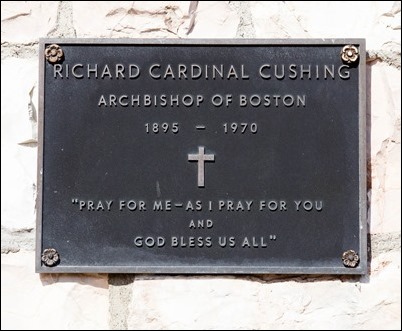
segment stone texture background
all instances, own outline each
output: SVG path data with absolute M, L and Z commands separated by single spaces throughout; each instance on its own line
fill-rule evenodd
M 191 3 L 187 1 L 132 2 L 128 1 L 92 2 L 58 1 L 1 1 L 1 288 L 1 329 L 218 329 L 222 328 L 245 329 L 353 329 L 401 329 L 401 66 L 401 1 L 345 2 L 243 1 Z M 367 39 L 367 63 L 368 79 L 367 102 L 369 228 L 371 248 L 371 272 L 365 277 L 306 276 L 261 276 L 219 277 L 104 275 L 39 275 L 34 273 L 34 242 L 37 142 L 36 138 L 38 59 L 38 37 L 217 38 L 301 38 L 362 37 Z

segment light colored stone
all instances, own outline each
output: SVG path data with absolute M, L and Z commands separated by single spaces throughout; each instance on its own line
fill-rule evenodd
M 401 83 L 400 70 L 383 63 L 377 63 L 368 67 L 368 84 L 370 93 L 368 103 L 371 114 L 371 118 L 368 121 L 368 140 L 370 144 L 371 152 L 369 157 L 371 166 L 371 201 L 369 213 L 370 217 L 370 229 L 371 233 L 390 232 L 400 231 L 401 227 L 401 204 L 399 203 L 401 196 L 401 151 L 400 147 L 401 135 Z
M 401 145 L 390 139 L 383 143 L 380 151 L 372 161 L 372 185 L 370 209 L 370 224 L 371 233 L 397 232 L 401 230 L 401 202 Z
M 371 157 L 375 157 L 380 152 L 382 145 L 386 140 L 398 135 L 395 131 L 399 129 L 399 138 L 400 136 L 401 102 L 401 71 L 386 64 L 377 63 L 368 67 L 368 85 L 371 93 L 369 96 L 368 105 L 370 108 L 371 114 L 370 125 L 368 126 L 371 131 L 369 136 L 371 144 Z
M 400 327 L 400 252 L 390 252 L 379 255 L 373 262 L 373 276 L 365 277 L 360 284 L 358 278 L 318 277 L 290 277 L 266 276 L 262 278 L 236 277 L 137 277 L 132 287 L 132 300 L 129 310 L 128 329 L 142 328 L 149 329 L 274 329 L 353 329 L 358 328 L 391 329 Z
M 47 329 L 51 330 L 58 329 L 108 329 L 108 284 L 106 275 L 83 275 L 47 274 L 42 276 L 34 273 L 34 252 L 23 252 L 19 253 L 1 254 L 1 321 L 2 329 Z
M 383 224 L 387 226 L 383 226 L 382 231 L 385 232 L 401 231 L 401 189 L 393 189 L 385 192 L 384 195 L 384 205 Z
M 389 148 L 387 152 L 387 167 L 385 175 L 384 183 L 384 187 L 385 191 L 392 190 L 401 190 L 401 169 L 397 166 L 401 164 L 401 143 L 391 143 Z
M 1 192 L 1 205 L 2 225 L 10 229 L 33 228 L 35 221 L 36 164 L 37 160 L 36 141 L 37 129 L 36 124 L 37 112 L 37 93 L 36 82 L 38 74 L 38 59 L 20 59 L 10 58 L 2 61 L 1 80 L 1 147 L 2 169 Z
M 131 7 L 132 3 L 131 1 L 105 1 L 96 3 L 85 1 L 73 1 L 73 24 L 76 30 L 77 37 L 110 37 L 113 28 L 120 20 L 126 16 Z M 88 17 L 88 13 L 91 13 L 91 18 Z
M 232 38 L 236 37 L 237 30 L 240 20 L 235 11 L 231 9 L 227 3 L 219 1 L 199 1 L 196 13 L 194 27 L 192 31 L 188 36 L 192 38 Z
M 150 329 L 223 329 L 234 329 L 254 328 L 259 313 L 258 300 L 260 287 L 259 283 L 246 280 L 224 277 L 211 278 L 175 277 L 157 277 L 150 279 L 145 277 L 136 279 L 132 288 L 133 294 L 128 325 L 129 329 L 145 328 Z
M 187 31 L 185 23 L 189 21 L 188 12 L 189 2 L 174 1 L 150 2 L 113 1 L 111 2 L 96 2 L 98 3 L 73 1 L 73 24 L 77 33 L 77 37 L 101 37 L 132 38 L 163 38 L 185 36 Z M 91 19 L 88 19 L 88 12 L 91 12 Z
M 401 20 L 400 15 L 400 1 L 375 1 L 367 2 L 363 5 L 359 2 L 343 2 L 335 1 L 327 2 L 305 1 L 295 1 L 271 2 L 249 1 L 256 38 L 365 38 L 371 60 L 378 58 L 400 69 L 401 40 L 400 35 Z
M 77 37 L 109 37 L 146 38 L 150 37 L 157 38 L 187 37 L 188 29 L 191 24 L 192 15 L 188 14 L 190 2 L 170 1 L 151 3 L 153 2 L 140 2 L 114 1 L 112 2 L 103 2 L 95 6 L 90 2 L 73 2 L 73 16 Z M 194 19 L 194 26 L 188 36 L 194 38 L 226 38 L 235 37 L 239 21 L 237 14 L 225 2 L 213 1 L 209 2 L 199 2 Z M 87 12 L 91 12 L 91 20 L 88 20 Z
M 21 250 L 35 250 L 35 229 L 31 228 L 20 229 L 16 231 L 12 231 L 1 225 L 1 254 L 6 253 L 6 254 L 11 252 L 15 253 Z
M 292 7 L 288 5 L 288 2 L 281 2 L 277 1 L 269 2 L 254 1 L 250 3 L 252 16 L 255 29 L 255 34 L 257 38 L 306 38 L 310 36 L 300 22 L 300 18 L 297 17 Z
M 38 59 L 25 59 L 9 58 L 1 62 L 1 92 L 2 96 L 1 101 L 2 117 L 1 125 L 2 143 L 4 138 L 8 143 L 14 144 L 18 144 L 31 141 L 32 139 L 36 140 L 37 130 L 33 125 L 33 121 L 36 122 L 38 105 L 37 101 L 38 97 L 37 90 L 38 64 Z
M 401 231 L 401 166 L 401 144 L 392 143 L 387 153 L 386 166 L 386 170 L 384 182 L 384 224 L 393 224 L 392 228 L 387 228 L 388 231 Z
M 187 13 L 190 5 L 190 1 L 139 1 L 135 3 L 133 8 L 140 13 L 145 12 L 147 12 L 151 14 L 153 13 L 162 12 L 166 10 L 168 8 L 174 8 L 180 11 L 183 15 Z
M 305 1 L 301 2 L 297 1 L 287 1 L 281 3 L 277 9 L 273 8 L 271 4 L 266 3 L 266 7 L 259 10 L 265 14 L 266 20 L 271 22 L 271 24 L 266 24 L 264 29 L 256 29 L 257 37 L 263 37 L 273 29 L 277 29 L 276 24 L 279 24 L 279 31 L 283 31 L 276 37 L 297 37 L 303 33 L 306 37 L 315 38 L 338 38 L 342 37 L 353 38 L 366 38 L 368 49 L 379 49 L 385 44 L 391 41 L 398 43 L 400 49 L 400 29 L 398 30 L 398 20 L 400 26 L 400 16 L 398 16 L 398 8 L 394 6 L 395 1 L 373 1 L 368 3 L 352 2 L 343 2 L 335 1 L 327 2 Z M 253 2 L 257 6 L 261 6 L 260 2 Z M 295 31 L 298 35 L 293 35 Z
M 60 1 L 59 4 L 57 19 L 55 26 L 52 30 L 48 35 L 49 38 L 75 38 L 76 34 L 75 30 L 73 26 L 72 12 L 72 1 Z
M 239 24 L 237 29 L 236 38 L 255 38 L 255 30 L 250 9 L 250 1 L 230 1 L 229 4 L 230 8 L 234 9 L 239 17 Z
M 401 231 L 401 203 L 400 205 L 401 197 L 401 189 L 392 189 L 385 191 L 381 188 L 375 189 L 373 188 L 370 201 L 371 200 L 369 212 L 370 224 L 370 233 L 384 233 Z M 377 185 L 378 181 L 373 181 L 373 185 Z
M 54 1 L 43 2 L 39 1 L 1 1 L 1 42 L 18 43 L 28 43 L 37 42 L 39 37 L 46 37 L 50 31 L 54 28 L 57 16 L 58 2 Z
M 371 265 L 372 275 L 364 282 L 360 284 L 360 295 L 356 298 L 357 306 L 354 324 L 356 329 L 376 330 L 383 329 L 401 329 L 401 253 L 399 248 L 399 251 L 384 253 L 373 260 Z

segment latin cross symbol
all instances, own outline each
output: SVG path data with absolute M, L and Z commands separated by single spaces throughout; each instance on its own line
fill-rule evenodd
M 207 162 L 214 162 L 215 160 L 215 155 L 213 154 L 205 154 L 205 147 L 199 145 L 198 150 L 198 154 L 188 154 L 188 161 L 193 162 L 191 161 L 198 162 L 198 187 L 205 187 L 205 170 L 204 163 Z

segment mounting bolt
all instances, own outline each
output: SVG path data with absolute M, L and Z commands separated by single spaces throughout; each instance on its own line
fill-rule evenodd
M 54 64 L 61 61 L 62 60 L 64 55 L 63 51 L 59 45 L 55 44 L 50 44 L 52 45 L 47 46 L 45 50 L 45 57 L 48 62 L 52 64 Z
M 59 254 L 54 248 L 48 248 L 43 251 L 41 259 L 45 266 L 51 267 L 55 266 L 59 263 L 60 259 Z
M 359 264 L 359 257 L 357 253 L 353 250 L 347 250 L 349 251 L 345 251 L 342 256 L 342 260 L 345 267 L 354 268 Z
M 359 56 L 359 51 L 357 47 L 353 45 L 347 45 L 343 47 L 341 53 L 341 58 L 343 62 L 350 64 L 350 63 L 354 63 L 358 60 Z

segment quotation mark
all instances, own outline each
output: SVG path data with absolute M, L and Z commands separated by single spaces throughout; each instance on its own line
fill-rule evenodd
M 73 198 L 72 200 L 72 204 L 78 204 L 78 200 L 79 201 L 77 198 Z

